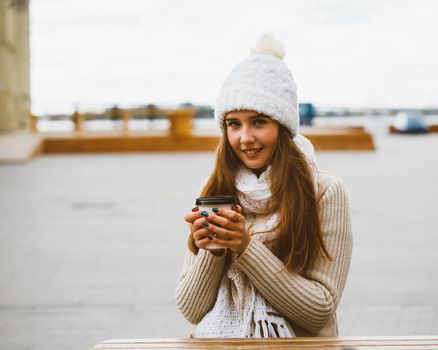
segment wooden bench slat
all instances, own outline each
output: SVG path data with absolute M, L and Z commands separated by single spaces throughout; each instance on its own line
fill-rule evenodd
M 146 339 L 122 339 L 108 340 L 97 345 L 92 349 L 121 350 L 134 349 L 138 350 L 143 349 L 227 349 L 231 350 L 236 349 L 244 350 L 249 349 L 306 349 L 304 350 L 323 349 L 355 349 L 392 350 L 405 350 L 409 349 L 416 350 L 438 349 L 438 336 L 416 336 L 408 337 L 351 337 L 329 338 L 309 338 L 257 339 L 170 339 L 166 338 Z

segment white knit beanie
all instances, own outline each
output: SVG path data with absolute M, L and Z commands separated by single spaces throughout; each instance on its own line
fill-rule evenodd
M 251 49 L 251 55 L 235 66 L 223 84 L 216 102 L 215 113 L 215 119 L 220 131 L 223 132 L 224 126 L 224 117 L 226 113 L 236 110 L 252 110 L 267 115 L 287 128 L 294 137 L 298 133 L 299 125 L 299 115 L 295 82 L 290 71 L 282 59 L 285 55 L 285 50 L 283 44 L 267 34 L 263 34 L 255 48 Z

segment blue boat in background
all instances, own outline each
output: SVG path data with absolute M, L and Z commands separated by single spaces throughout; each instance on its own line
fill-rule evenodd
M 300 103 L 299 105 L 299 109 L 300 125 L 312 125 L 312 121 L 316 114 L 315 108 L 314 108 L 313 104 L 309 103 Z
M 417 133 L 425 133 L 429 132 L 429 128 L 425 122 L 423 114 L 419 111 L 404 111 L 398 113 L 394 122 L 393 125 L 395 132 L 400 133 L 412 134 Z

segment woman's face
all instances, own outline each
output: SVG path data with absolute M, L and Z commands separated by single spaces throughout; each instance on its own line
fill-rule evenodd
M 279 127 L 278 123 L 269 117 L 257 112 L 244 110 L 242 111 L 233 111 L 226 114 L 225 118 L 226 132 L 231 148 L 243 163 L 247 167 L 259 176 L 266 169 L 268 165 L 278 139 Z

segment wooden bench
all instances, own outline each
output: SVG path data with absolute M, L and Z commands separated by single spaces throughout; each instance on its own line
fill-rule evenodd
M 192 125 L 192 121 L 196 112 L 196 108 L 186 107 L 175 109 L 158 109 L 154 112 L 147 110 L 141 111 L 146 115 L 157 113 L 168 117 L 170 124 L 169 130 L 162 132 L 149 131 L 149 132 L 129 130 L 129 121 L 132 115 L 132 110 L 113 109 L 111 116 L 122 121 L 122 129 L 114 132 L 90 132 L 84 130 L 84 125 L 87 115 L 76 111 L 72 116 L 74 123 L 74 132 L 58 133 L 40 133 L 43 141 L 41 153 L 99 152 L 133 152 L 156 151 L 214 151 L 219 141 L 218 131 L 194 131 Z M 338 127 L 311 127 L 302 129 L 302 134 L 312 141 L 316 150 L 374 150 L 374 144 L 372 136 L 363 126 L 343 126 Z M 36 116 L 32 116 L 33 131 L 37 132 Z
M 372 135 L 362 126 L 346 126 L 344 127 L 313 127 L 301 130 L 303 131 L 300 132 L 312 142 L 316 150 L 374 150 L 375 147 Z
M 93 347 L 92 349 L 122 350 L 133 349 L 137 350 L 148 349 L 225 349 L 229 350 L 262 349 L 278 350 L 283 349 L 322 350 L 324 349 L 339 350 L 370 350 L 429 350 L 438 349 L 438 336 L 402 336 L 398 337 L 351 337 L 329 338 L 298 338 L 268 339 L 131 339 L 111 340 L 105 341 Z
M 170 135 L 167 133 L 158 133 L 131 132 L 123 134 L 111 133 L 105 133 L 83 133 L 79 135 L 71 134 L 43 134 L 43 153 L 76 153 L 99 152 L 128 152 L 169 151 L 212 151 L 216 148 L 219 138 L 215 135 Z
M 41 134 L 43 141 L 42 153 L 98 152 L 133 152 L 156 151 L 214 151 L 220 138 L 217 134 L 201 132 L 193 133 L 187 133 L 185 128 L 175 123 L 174 131 L 168 132 L 138 132 L 130 131 L 122 133 L 112 132 L 90 132 L 55 134 L 53 133 Z M 375 146 L 371 135 L 362 126 L 356 127 L 338 127 L 310 128 L 303 130 L 302 134 L 310 139 L 318 151 L 333 150 L 374 150 Z M 187 124 L 190 118 L 185 118 L 183 125 Z

